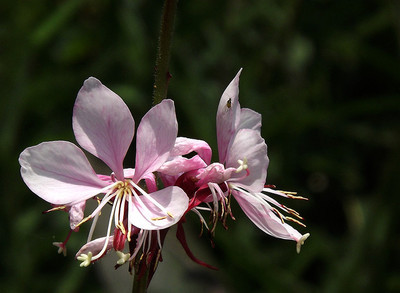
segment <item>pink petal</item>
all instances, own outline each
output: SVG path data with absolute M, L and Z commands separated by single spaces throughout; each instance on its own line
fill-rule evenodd
M 266 233 L 274 237 L 288 240 L 292 240 L 296 241 L 300 240 L 302 236 L 299 232 L 289 225 L 285 223 L 282 223 L 281 219 L 276 216 L 272 211 L 268 203 L 262 202 L 254 197 L 237 191 L 233 191 L 232 193 L 235 198 L 244 212 L 253 223 L 260 229 Z
M 235 170 L 235 168 L 229 168 L 225 169 L 224 165 L 223 165 L 219 163 L 213 163 L 200 172 L 196 177 L 196 178 L 200 180 L 195 184 L 199 187 L 203 186 L 205 184 L 210 183 L 214 183 L 219 184 L 226 181 L 227 180 L 232 176 L 232 174 Z
M 196 152 L 204 161 L 207 165 L 210 164 L 211 160 L 212 152 L 211 148 L 206 142 L 202 140 L 192 139 L 184 137 L 177 137 L 173 148 L 170 153 L 170 157 L 185 155 L 186 155 L 192 152 Z
M 176 157 L 172 160 L 165 163 L 158 169 L 158 172 L 168 175 L 173 176 L 178 175 L 185 172 L 191 171 L 197 169 L 206 167 L 208 165 L 197 155 L 189 159 L 180 156 Z
M 167 159 L 171 150 L 174 146 L 177 135 L 178 128 L 175 111 L 174 102 L 171 100 L 163 100 L 162 102 L 150 109 L 142 119 L 137 130 L 136 155 L 135 173 L 134 180 L 137 183 L 145 173 L 150 173 L 157 170 Z
M 259 192 L 263 189 L 266 179 L 269 160 L 267 154 L 267 146 L 264 140 L 258 131 L 249 129 L 240 129 L 228 149 L 226 164 L 227 167 L 239 168 L 238 160 L 242 160 L 247 159 L 249 175 L 243 178 L 247 171 L 242 171 L 233 175 L 236 178 L 242 178 L 234 183 L 254 192 Z
M 134 121 L 130 112 L 127 106 L 119 96 L 103 85 L 95 77 L 89 77 L 84 83 L 78 94 L 74 107 L 73 116 L 73 127 L 76 139 L 81 146 L 86 150 L 102 160 L 115 172 L 116 176 L 119 180 L 123 180 L 123 160 L 134 136 Z
M 79 231 L 79 227 L 75 227 L 83 220 L 84 216 L 84 211 L 86 203 L 86 201 L 83 201 L 76 204 L 73 204 L 69 209 L 69 214 L 70 228 L 75 232 Z
M 260 132 L 261 128 L 262 117 L 259 113 L 247 108 L 242 108 L 241 111 L 240 118 L 240 122 L 237 130 L 242 129 L 252 129 L 256 130 Z
M 64 141 L 55 141 L 51 142 L 45 142 L 35 146 L 25 149 L 21 154 L 19 158 L 19 162 L 21 166 L 21 176 L 28 187 L 41 198 L 53 204 L 60 205 L 83 201 L 99 193 L 103 187 L 107 186 L 107 183 L 99 179 L 82 151 L 72 143 Z
M 239 77 L 242 69 L 240 69 L 238 73 L 225 90 L 221 97 L 217 112 L 216 123 L 217 133 L 217 137 L 219 156 L 219 162 L 224 163 L 226 159 L 226 154 L 228 145 L 232 137 L 236 132 L 240 117 L 240 107 L 238 99 L 239 91 Z
M 76 254 L 76 258 L 82 254 L 87 254 L 91 251 L 92 255 L 97 255 L 103 249 L 104 245 L 107 240 L 107 237 L 102 237 L 91 241 L 87 243 L 83 246 L 81 248 Z M 108 238 L 108 241 L 106 249 L 106 254 L 113 246 L 114 237 L 113 235 Z
M 158 230 L 167 228 L 179 221 L 187 209 L 189 200 L 185 192 L 180 187 L 172 186 L 147 195 L 152 198 L 165 208 L 165 210 L 173 216 L 173 218 L 154 205 L 146 196 L 140 194 L 140 198 L 145 206 L 138 202 L 136 198 L 132 198 L 129 203 L 129 213 L 128 217 L 129 223 L 141 229 L 150 230 Z

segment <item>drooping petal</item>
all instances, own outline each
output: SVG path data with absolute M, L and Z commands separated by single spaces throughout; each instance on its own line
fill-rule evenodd
M 146 196 L 140 194 L 140 199 L 142 203 L 133 197 L 129 202 L 129 215 L 128 217 L 129 223 L 141 229 L 150 230 L 158 230 L 167 228 L 178 222 L 187 209 L 189 200 L 185 192 L 180 188 L 175 186 L 171 186 L 149 194 Z M 162 206 L 164 210 L 162 210 L 153 203 L 155 201 Z M 148 197 L 152 197 L 151 201 Z
M 43 199 L 55 205 L 61 205 L 79 202 L 87 199 L 99 193 L 103 187 L 107 187 L 107 183 L 99 179 L 82 151 L 75 145 L 69 142 L 63 141 L 54 141 L 52 142 L 45 142 L 35 146 L 25 149 L 21 154 L 19 158 L 19 162 L 21 166 L 21 176 L 28 187 L 36 194 Z
M 303 237 L 299 232 L 289 225 L 285 223 L 282 223 L 281 219 L 275 215 L 268 203 L 260 201 L 256 197 L 234 190 L 232 193 L 235 198 L 244 212 L 253 223 L 260 229 L 264 232 L 272 236 L 277 238 L 289 240 L 293 240 L 297 242 Z
M 212 164 L 203 169 L 196 177 L 199 181 L 195 184 L 199 187 L 200 187 L 208 183 L 214 183 L 219 184 L 231 178 L 232 174 L 236 169 L 237 168 L 225 168 L 223 164 L 217 163 L 212 163 Z
M 224 163 L 226 159 L 226 154 L 228 145 L 232 137 L 236 132 L 240 117 L 240 107 L 238 99 L 239 91 L 239 77 L 242 69 L 240 69 L 238 73 L 225 90 L 221 97 L 218 108 L 217 113 L 216 120 L 217 138 L 219 157 L 219 162 Z
M 211 148 L 206 142 L 202 140 L 192 139 L 184 137 L 177 137 L 173 148 L 170 153 L 170 157 L 172 157 L 186 155 L 192 152 L 196 152 L 199 156 L 199 157 L 203 159 L 206 164 L 210 164 L 211 160 L 212 152 Z
M 119 96 L 103 85 L 100 81 L 93 77 L 89 77 L 84 83 L 78 94 L 74 107 L 73 114 L 73 127 L 76 139 L 81 146 L 86 150 L 102 160 L 115 172 L 116 176 L 119 180 L 123 180 L 123 160 L 134 136 L 134 120 L 127 106 Z
M 250 109 L 246 108 L 242 108 L 241 111 L 240 118 L 240 122 L 238 126 L 237 130 L 242 129 L 253 129 L 261 132 L 262 118 L 261 114 Z
M 239 180 L 235 181 L 235 184 L 242 186 L 248 190 L 255 192 L 259 192 L 263 189 L 266 179 L 269 160 L 267 154 L 267 146 L 264 140 L 258 131 L 250 129 L 240 129 L 229 146 L 228 151 L 226 165 L 228 167 L 238 168 L 239 166 L 238 160 L 247 160 L 248 172 L 249 172 L 248 176 L 244 177 L 246 171 L 242 171 L 233 175 L 234 178 L 242 178 Z
M 69 214 L 70 228 L 75 232 L 77 232 L 79 229 L 80 228 L 76 226 L 83 220 L 84 216 L 84 210 L 86 205 L 86 201 L 83 201 L 72 205 L 69 209 Z
M 149 173 L 157 170 L 167 159 L 172 148 L 173 148 L 177 136 L 178 126 L 176 118 L 174 103 L 172 100 L 167 99 L 150 109 L 142 119 L 137 129 L 136 156 L 135 172 L 134 181 L 138 182 L 145 173 Z
M 172 160 L 165 163 L 158 169 L 158 172 L 160 172 L 167 175 L 174 176 L 178 175 L 185 172 L 191 171 L 197 169 L 206 167 L 208 165 L 197 155 L 195 155 L 195 156 L 189 159 L 186 158 L 181 156 L 177 157 L 176 157 Z
M 90 251 L 92 255 L 95 255 L 99 253 L 104 247 L 106 240 L 107 242 L 107 237 L 102 237 L 91 241 L 82 246 L 80 250 L 77 252 L 75 257 L 77 258 L 83 254 L 87 255 Z M 105 254 L 106 253 L 113 247 L 114 236 L 113 235 L 109 237 L 108 236 L 108 241 Z

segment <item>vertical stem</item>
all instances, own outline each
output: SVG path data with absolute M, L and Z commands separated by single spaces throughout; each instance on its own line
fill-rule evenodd
M 140 279 L 138 273 L 138 270 L 135 270 L 134 277 L 134 281 L 132 291 L 132 293 L 146 293 L 147 291 L 147 285 L 148 279 L 149 271 L 148 269 Z M 137 267 L 139 267 L 138 265 Z
M 174 24 L 178 0 L 165 0 L 162 13 L 160 32 L 156 59 L 155 70 L 155 79 L 153 91 L 153 105 L 157 104 L 167 97 L 168 86 L 169 80 L 171 77 L 169 70 L 169 66 L 171 46 L 173 33 Z

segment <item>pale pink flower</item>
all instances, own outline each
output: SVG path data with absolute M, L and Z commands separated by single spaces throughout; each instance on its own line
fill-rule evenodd
M 284 216 L 278 209 L 282 210 L 302 220 L 297 212 L 280 204 L 266 193 L 272 193 L 280 196 L 294 198 L 301 198 L 289 192 L 277 191 L 265 185 L 269 160 L 267 153 L 267 146 L 260 133 L 261 125 L 261 115 L 253 110 L 241 108 L 238 99 L 240 70 L 224 92 L 220 100 L 217 113 L 217 135 L 219 162 L 210 164 L 204 160 L 204 164 L 198 164 L 199 168 L 187 169 L 182 172 L 178 172 L 175 185 L 182 187 L 190 198 L 189 208 L 198 214 L 202 222 L 206 223 L 198 210 L 204 209 L 212 211 L 214 215 L 214 226 L 209 230 L 214 231 L 217 218 L 221 218 L 225 226 L 225 218 L 229 214 L 233 217 L 230 210 L 229 198 L 231 194 L 237 201 L 245 213 L 256 226 L 266 233 L 277 238 L 294 240 L 297 244 L 297 251 L 300 252 L 300 247 L 309 234 L 302 235 L 296 230 L 285 222 L 286 219 L 302 224 L 297 220 L 289 216 Z M 200 141 L 180 139 L 192 145 L 189 151 L 195 151 L 201 148 L 203 154 L 209 146 Z M 174 167 L 164 171 L 170 174 L 177 170 L 178 161 L 170 157 L 168 165 L 161 168 Z M 173 153 L 179 157 L 190 152 L 179 151 L 175 147 Z M 213 209 L 198 207 L 202 203 L 209 203 L 213 203 Z
M 296 197 L 291 193 L 274 190 L 268 187 L 264 187 L 269 161 L 267 154 L 267 147 L 260 134 L 261 122 L 261 115 L 249 109 L 241 109 L 239 102 L 239 81 L 241 69 L 224 92 L 220 101 L 217 113 L 217 133 L 219 156 L 220 162 L 224 164 L 227 169 L 236 168 L 231 177 L 225 181 L 229 190 L 251 221 L 259 228 L 266 233 L 277 238 L 294 240 L 297 244 L 296 248 L 298 253 L 305 240 L 309 237 L 309 233 L 302 235 L 296 230 L 284 221 L 289 220 L 299 223 L 296 219 L 284 215 L 276 209 L 279 208 L 301 219 L 298 213 L 280 204 L 265 193 L 273 193 L 285 197 Z M 223 193 L 216 189 L 217 196 L 224 197 Z
M 142 119 L 137 130 L 135 169 L 123 169 L 123 161 L 134 135 L 135 124 L 129 109 L 120 97 L 102 84 L 99 80 L 92 77 L 85 81 L 77 96 L 73 112 L 73 128 L 76 139 L 81 147 L 106 163 L 113 172 L 110 176 L 96 174 L 82 150 L 72 143 L 65 141 L 45 142 L 26 149 L 20 154 L 21 175 L 27 186 L 40 197 L 60 209 L 65 208 L 70 214 L 71 229 L 75 229 L 88 220 L 95 218 L 89 233 L 88 242 L 82 249 L 78 257 L 84 266 L 100 258 L 111 248 L 112 242 L 116 251 L 123 250 L 125 239 L 131 242 L 132 230 L 138 231 L 135 235 L 136 244 L 144 243 L 148 231 L 158 231 L 169 227 L 179 221 L 188 206 L 188 197 L 181 188 L 173 186 L 157 190 L 153 173 L 168 159 L 170 151 L 174 145 L 177 133 L 177 124 L 173 100 L 165 100 L 151 109 Z M 101 210 L 108 202 L 113 204 L 105 237 L 91 241 L 96 222 Z M 85 201 L 99 194 L 104 194 L 103 199 L 98 198 L 99 206 L 87 217 L 82 220 Z M 119 263 L 128 259 L 126 255 L 121 255 Z M 130 253 L 136 254 L 140 247 L 136 245 L 136 249 Z M 112 226 L 114 226 L 114 234 L 110 235 Z M 65 249 L 61 244 L 55 243 L 58 247 Z

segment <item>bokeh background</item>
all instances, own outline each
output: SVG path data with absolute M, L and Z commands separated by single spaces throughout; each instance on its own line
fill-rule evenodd
M 168 236 L 161 263 L 148 292 L 400 292 L 399 180 L 400 150 L 400 1 L 361 0 L 246 0 L 196 1 L 183 0 L 179 2 L 171 61 L 172 78 L 168 95 L 176 104 L 180 135 L 206 140 L 216 151 L 215 116 L 220 95 L 239 69 L 243 67 L 240 85 L 240 105 L 254 109 L 263 115 L 262 133 L 269 147 L 270 162 L 268 182 L 286 190 L 294 190 L 309 198 L 308 202 L 292 200 L 283 202 L 302 213 L 308 228 L 296 227 L 303 233 L 312 233 L 299 256 L 295 251 L 295 243 L 272 238 L 258 230 L 237 207 L 233 206 L 236 221 L 228 220 L 229 230 L 218 229 L 213 249 L 206 235 L 199 238 L 200 226 L 195 216 L 186 225 L 189 243 L 195 255 L 220 268 L 217 272 L 193 264 L 176 241 L 173 232 Z M 63 240 L 68 231 L 67 215 L 62 212 L 42 215 L 49 205 L 30 192 L 20 178 L 17 157 L 24 148 L 48 140 L 74 140 L 71 124 L 72 108 L 77 93 L 86 77 L 94 76 L 120 95 L 129 106 L 137 123 L 151 105 L 154 63 L 162 1 L 126 0 L 45 0 L 39 1 L 2 1 L 0 5 L 0 98 L 1 104 L 0 145 L 1 167 L 0 243 L 1 263 L 0 288 L 2 292 L 130 292 L 132 281 L 125 266 L 114 272 L 115 255 L 85 269 L 80 268 L 73 255 L 86 240 L 89 224 L 71 238 L 67 257 L 59 256 L 51 243 Z M 127 166 L 133 166 L 134 146 L 125 162 Z

